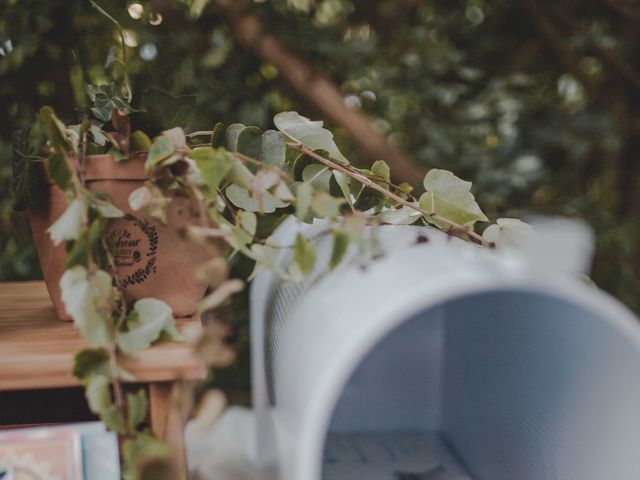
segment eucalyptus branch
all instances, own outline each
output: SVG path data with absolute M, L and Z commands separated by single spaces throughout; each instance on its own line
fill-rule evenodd
M 449 225 L 450 227 L 449 233 L 459 237 L 467 236 L 476 242 L 481 245 L 489 245 L 481 236 L 468 227 L 461 225 L 435 213 L 427 211 L 397 195 L 376 183 L 362 173 L 355 172 L 338 163 L 324 157 L 298 142 L 287 142 L 287 146 L 292 149 L 299 151 L 318 161 L 331 169 L 339 171 L 361 183 L 365 186 L 374 190 L 402 205 L 412 209 L 433 220 Z

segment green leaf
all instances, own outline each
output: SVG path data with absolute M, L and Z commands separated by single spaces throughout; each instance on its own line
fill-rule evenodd
M 307 183 L 300 183 L 296 185 L 296 217 L 299 219 L 304 221 L 309 211 L 311 204 L 313 193 L 313 189 L 311 185 Z
M 330 190 L 331 169 L 319 163 L 315 163 L 305 167 L 302 173 L 302 180 L 307 183 L 310 183 L 315 189 L 327 192 Z
M 112 405 L 112 401 L 109 386 L 110 388 L 110 381 L 106 375 L 93 375 L 88 381 L 86 386 L 85 393 L 90 410 L 94 413 L 99 414 L 104 410 L 108 409 Z
M 111 277 L 106 271 L 98 270 L 90 275 L 84 266 L 76 266 L 65 271 L 60 280 L 61 296 L 67 313 L 72 317 L 77 328 L 92 346 L 109 348 L 110 343 L 108 323 L 111 319 L 111 312 L 114 308 L 114 296 Z
M 131 135 L 130 141 L 131 147 L 132 152 L 144 151 L 148 151 L 151 146 L 151 141 L 145 133 L 140 130 L 135 130 Z
M 286 157 L 286 144 L 282 133 L 274 130 L 267 130 L 262 135 L 261 148 L 261 152 L 260 156 L 261 160 L 268 164 L 280 167 L 284 165 Z
M 238 139 L 240 132 L 246 128 L 243 124 L 236 123 L 231 125 L 227 128 L 226 135 L 227 146 L 228 150 L 233 152 L 237 151 Z
M 201 173 L 201 177 L 204 184 L 208 187 L 211 192 L 215 192 L 230 171 L 234 167 L 235 160 L 224 148 L 214 149 L 210 147 L 197 148 L 189 154 L 189 158 L 194 160 Z
M 294 263 L 303 275 L 307 275 L 313 271 L 316 259 L 316 252 L 315 245 L 310 242 L 308 242 L 302 234 L 298 233 L 294 243 L 294 251 L 293 255 Z
M 96 86 L 97 85 L 87 85 L 87 91 L 89 96 L 93 103 L 93 105 L 90 109 L 94 116 L 102 122 L 110 122 L 113 109 L 117 110 L 124 115 L 128 114 L 135 111 L 129 104 L 125 98 L 120 87 L 114 82 L 108 84 Z
M 390 208 L 385 210 L 378 215 L 378 218 L 381 222 L 393 225 L 409 225 L 414 223 L 423 216 L 422 214 L 414 209 L 405 206 L 398 208 Z
M 149 149 L 148 156 L 145 165 L 145 170 L 150 171 L 155 166 L 164 160 L 168 158 L 175 152 L 175 148 L 170 138 L 163 136 L 159 136 L 154 140 Z
M 292 170 L 293 176 L 296 181 L 303 181 L 303 172 L 308 165 L 318 164 L 315 160 L 303 153 L 300 153 L 294 160 Z
M 238 159 L 234 157 L 234 164 L 233 164 L 229 178 L 229 181 L 238 185 L 244 188 L 251 189 L 253 180 L 253 173 Z
M 212 132 L 211 139 L 210 144 L 211 142 L 211 147 L 215 148 L 224 147 L 225 145 L 225 134 L 226 128 L 223 123 L 218 122 L 214 127 Z
M 350 240 L 350 236 L 343 232 L 335 232 L 334 235 L 334 239 L 332 251 L 329 263 L 330 270 L 331 269 L 335 268 L 342 260 L 347 251 L 349 244 Z
M 336 218 L 340 213 L 340 208 L 344 201 L 344 200 L 334 197 L 324 191 L 320 191 L 314 193 L 311 203 L 311 208 L 316 215 L 321 218 Z
M 83 199 L 75 198 L 63 213 L 47 230 L 54 245 L 58 245 L 64 241 L 73 240 L 77 240 L 85 227 L 87 216 L 87 205 Z
M 483 233 L 483 238 L 488 242 L 494 243 L 498 248 L 511 247 L 520 247 L 525 245 L 535 233 L 532 226 L 518 219 L 510 218 L 499 218 L 495 224 L 488 226 Z
M 477 204 L 473 195 L 470 191 L 471 183 L 461 180 L 449 171 L 437 169 L 431 169 L 425 177 L 424 182 L 425 193 L 420 198 L 420 207 L 430 213 L 434 213 L 451 221 L 467 226 L 472 226 L 477 221 L 489 221 Z M 427 216 L 426 220 L 443 228 L 447 225 Z
M 95 375 L 100 375 L 108 377 L 110 375 L 109 366 L 109 357 L 107 351 L 101 348 L 99 349 L 85 349 L 75 354 L 72 374 L 82 382 Z
M 331 171 L 332 177 L 330 181 L 330 193 L 335 196 L 342 195 L 352 209 L 353 209 L 353 205 L 350 186 L 350 177 L 343 173 L 336 170 Z
M 301 144 L 312 150 L 326 150 L 331 158 L 342 163 L 349 163 L 339 150 L 333 139 L 333 135 L 329 130 L 323 129 L 323 121 L 312 121 L 296 112 L 284 112 L 277 114 L 274 118 L 274 123 L 277 129 L 283 133 L 292 140 Z
M 73 146 L 68 137 L 65 125 L 57 117 L 51 107 L 47 106 L 41 108 L 39 115 L 39 119 L 45 127 L 47 131 L 51 145 L 56 152 L 63 154 L 73 151 Z
M 144 389 L 140 389 L 135 393 L 127 393 L 127 403 L 128 423 L 129 431 L 134 432 L 147 417 L 148 405 L 148 400 Z
M 273 213 L 278 208 L 284 208 L 287 204 L 273 195 L 269 192 L 264 192 L 259 201 L 251 196 L 251 192 L 247 189 L 234 184 L 232 184 L 225 189 L 225 193 L 229 201 L 239 208 L 251 212 Z
M 120 433 L 125 433 L 125 421 L 122 415 L 118 410 L 116 406 L 112 404 L 112 405 L 107 408 L 103 409 L 99 414 L 101 420 L 109 430 Z
M 379 161 L 375 161 L 371 167 L 371 172 L 375 175 L 382 178 L 387 182 L 391 181 L 390 180 L 390 168 L 386 162 L 382 160 L 377 160 Z
M 66 246 L 67 248 L 67 253 L 65 263 L 65 269 L 71 268 L 77 265 L 88 266 L 89 249 L 89 245 L 87 240 L 87 236 L 83 234 L 77 240 L 68 242 Z
M 169 128 L 178 127 L 187 128 L 191 122 L 196 109 L 197 97 L 194 95 L 186 95 L 174 96 L 167 92 L 156 87 L 151 87 L 143 93 L 143 102 L 148 111 L 148 115 L 153 118 L 157 126 L 162 130 Z
M 128 314 L 126 322 L 128 330 L 124 332 L 118 332 L 116 342 L 119 348 L 126 354 L 133 355 L 142 350 L 149 347 L 153 342 L 157 340 L 162 332 L 167 332 L 176 335 L 173 314 L 171 308 L 165 303 L 159 300 L 151 298 L 146 298 L 137 301 L 134 305 L 133 311 Z
M 246 127 L 238 133 L 236 151 L 248 157 L 256 160 L 260 158 L 262 138 L 262 132 L 258 127 L 250 126 L 251 127 Z

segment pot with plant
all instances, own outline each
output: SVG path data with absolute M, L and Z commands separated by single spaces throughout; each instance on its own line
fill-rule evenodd
M 327 226 L 320 234 L 334 238 L 329 267 L 337 266 L 351 247 L 365 253 L 367 259 L 375 258 L 376 241 L 369 232 L 385 225 L 427 224 L 485 247 L 508 243 L 528 233 L 530 226 L 515 220 L 501 220 L 480 235 L 474 231 L 474 223 L 487 220 L 470 191 L 471 184 L 444 170 L 431 170 L 423 181 L 423 194 L 417 195 L 409 184 L 394 185 L 388 165 L 380 160 L 367 169 L 356 168 L 342 155 L 328 129 L 292 111 L 275 115 L 273 131 L 240 124 L 217 125 L 211 130 L 186 132 L 180 127 L 148 128 L 116 87 L 93 87 L 94 106 L 77 124 L 66 126 L 48 106 L 41 110 L 37 126 L 16 142 L 15 181 L 19 207 L 31 209 L 34 235 L 54 304 L 64 308 L 91 347 L 76 354 L 75 374 L 86 388 L 89 406 L 109 427 L 123 436 L 123 455 L 133 478 L 143 478 L 138 461 L 145 453 L 171 458 L 170 452 L 145 430 L 146 399 L 143 392 L 125 395 L 121 382 L 133 379 L 118 365 L 123 356 L 134 355 L 162 338 L 179 339 L 173 316 L 219 308 L 251 278 L 229 278 L 228 255 L 241 256 L 289 281 L 297 281 L 316 269 L 315 239 L 298 235 L 292 245 L 279 245 L 270 235 L 279 223 L 292 215 L 306 223 L 323 218 Z M 292 251 L 292 266 L 283 272 L 276 261 L 283 250 Z M 202 299 L 206 286 L 211 292 Z

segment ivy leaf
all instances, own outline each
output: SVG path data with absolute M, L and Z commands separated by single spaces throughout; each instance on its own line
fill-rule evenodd
M 194 160 L 201 173 L 201 177 L 204 184 L 208 187 L 211 192 L 215 192 L 232 168 L 235 162 L 234 158 L 224 149 L 214 149 L 210 147 L 205 147 L 197 149 L 190 153 L 189 158 Z
M 186 95 L 174 96 L 167 92 L 157 87 L 151 87 L 144 92 L 143 97 L 143 102 L 147 109 L 148 115 L 153 119 L 160 130 L 176 127 L 187 128 L 189 125 L 196 109 L 197 97 L 194 95 Z
M 348 163 L 347 159 L 342 155 L 333 139 L 333 134 L 328 130 L 323 127 L 323 121 L 312 121 L 296 112 L 284 112 L 277 114 L 274 118 L 274 123 L 277 129 L 283 133 L 292 140 L 301 144 L 312 150 L 326 150 L 331 158 L 342 163 Z
M 214 127 L 212 133 L 210 143 L 211 143 L 211 147 L 215 148 L 224 147 L 225 145 L 225 131 L 226 129 L 223 123 L 218 122 Z
M 350 236 L 346 233 L 342 232 L 335 232 L 333 246 L 329 264 L 330 269 L 335 268 L 342 260 L 347 251 L 349 244 L 350 240 Z
M 386 209 L 378 215 L 378 218 L 381 222 L 393 225 L 409 225 L 415 223 L 422 215 L 421 213 L 407 206 L 401 206 L 403 207 L 392 209 L 394 208 Z
M 64 155 L 59 153 L 53 153 L 48 160 L 48 175 L 50 179 L 54 181 L 59 188 L 64 191 L 66 190 L 72 177 L 72 173 Z
M 304 221 L 309 211 L 311 204 L 313 192 L 313 189 L 311 185 L 307 183 L 300 183 L 296 185 L 296 217 L 301 220 Z
M 239 208 L 251 212 L 273 213 L 278 208 L 282 208 L 286 206 L 286 203 L 276 197 L 269 192 L 264 192 L 259 201 L 252 197 L 249 190 L 232 183 L 226 188 L 225 193 L 230 202 Z
M 302 234 L 298 233 L 294 243 L 294 250 L 293 255 L 294 263 L 303 275 L 307 275 L 313 271 L 316 259 L 316 249 L 314 244 L 308 241 Z
M 66 311 L 73 319 L 76 326 L 87 340 L 94 346 L 107 348 L 110 344 L 107 325 L 114 306 L 114 300 L 111 275 L 102 270 L 98 270 L 89 275 L 85 267 L 79 265 L 65 271 L 60 280 L 61 295 Z
M 101 348 L 99 349 L 85 349 L 75 354 L 72 374 L 82 382 L 95 375 L 109 376 L 109 357 L 107 351 Z
M 135 393 L 128 393 L 127 398 L 128 426 L 130 432 L 134 432 L 146 418 L 148 409 L 148 400 L 144 390 L 140 389 Z
M 262 132 L 258 127 L 250 126 L 242 129 L 239 133 L 237 139 L 236 151 L 252 159 L 260 159 L 262 136 Z
M 56 152 L 64 154 L 73 151 L 73 146 L 68 137 L 65 125 L 61 122 L 55 114 L 52 108 L 48 106 L 41 107 L 39 114 L 39 119 L 46 129 L 48 134 L 51 145 Z
M 107 376 L 103 375 L 94 375 L 87 381 L 85 393 L 90 410 L 98 415 L 104 410 L 108 409 L 112 404 L 111 396 L 109 388 L 110 382 Z
M 424 181 L 424 187 L 426 191 L 420 198 L 420 207 L 430 213 L 434 213 L 451 221 L 467 226 L 471 226 L 477 221 L 488 221 L 488 219 L 478 206 L 473 195 L 470 191 L 471 183 L 460 179 L 447 170 L 432 169 L 426 175 Z M 426 220 L 441 227 L 446 227 L 446 225 L 427 216 Z
M 140 351 L 148 347 L 159 338 L 161 333 L 169 333 L 173 338 L 178 337 L 171 308 L 165 302 L 152 298 L 146 298 L 137 301 L 134 305 L 133 311 L 128 314 L 126 323 L 129 330 L 117 333 L 116 342 L 119 348 L 126 354 L 133 355 Z
M 260 157 L 265 163 L 279 167 L 284 165 L 286 157 L 286 144 L 282 133 L 274 130 L 267 130 L 262 134 L 261 145 L 261 150 Z
M 164 160 L 168 158 L 175 152 L 175 148 L 170 138 L 163 136 L 159 136 L 154 140 L 149 149 L 148 156 L 145 165 L 145 170 L 150 171 L 155 166 Z
M 488 226 L 483 233 L 483 237 L 486 241 L 494 243 L 498 248 L 511 247 L 517 247 L 525 245 L 535 233 L 535 231 L 532 226 L 518 219 L 510 218 L 499 218 L 495 224 Z
M 318 217 L 325 218 L 336 218 L 340 213 L 340 208 L 344 201 L 344 200 L 334 197 L 324 191 L 320 191 L 314 193 L 311 203 L 311 207 L 313 211 Z
M 54 245 L 58 245 L 64 241 L 73 240 L 77 240 L 85 227 L 87 215 L 87 205 L 83 199 L 75 198 L 63 213 L 47 230 Z
M 94 104 L 90 109 L 94 116 L 102 122 L 109 122 L 114 108 L 124 115 L 126 115 L 134 111 L 124 97 L 120 88 L 115 82 L 107 84 L 98 86 L 94 85 L 87 85 L 87 94 Z

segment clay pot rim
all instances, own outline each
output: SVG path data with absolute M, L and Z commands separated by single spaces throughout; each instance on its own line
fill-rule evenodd
M 112 155 L 107 153 L 103 154 L 88 155 L 85 157 L 86 161 L 86 168 L 84 178 L 85 182 L 106 181 L 145 181 L 151 179 L 144 169 L 144 163 L 147 157 L 147 152 L 137 152 L 128 159 L 118 162 L 114 159 Z M 42 167 L 44 171 L 47 185 L 51 186 L 56 184 L 46 175 L 46 160 L 42 162 Z

